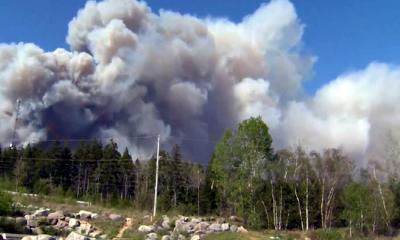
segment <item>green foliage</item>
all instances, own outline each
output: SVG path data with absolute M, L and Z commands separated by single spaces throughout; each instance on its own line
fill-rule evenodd
M 0 192 L 0 216 L 4 216 L 10 214 L 12 211 L 12 200 L 10 196 L 1 191 Z
M 26 233 L 24 229 L 24 226 L 16 224 L 14 219 L 13 218 L 9 219 L 10 218 L 0 216 L 0 233 L 2 232 L 13 233 L 17 233 L 19 234 Z
M 336 230 L 332 230 L 318 229 L 319 230 L 315 230 L 312 235 L 313 235 L 313 239 L 322 240 L 340 240 L 345 239 L 344 235 L 340 232 Z
M 251 227 L 257 228 L 265 224 L 262 211 L 257 210 L 261 204 L 259 197 L 263 187 L 263 182 L 262 178 L 263 172 L 268 162 L 273 160 L 272 140 L 267 126 L 260 117 L 257 118 L 251 118 L 240 123 L 238 129 L 234 132 L 227 130 L 219 142 L 216 146 L 211 164 L 211 170 L 212 180 L 217 190 L 218 206 L 220 212 L 235 209 L 236 214 L 242 216 Z

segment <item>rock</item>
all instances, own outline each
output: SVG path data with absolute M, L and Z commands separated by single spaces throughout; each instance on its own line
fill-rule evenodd
M 230 231 L 233 232 L 237 232 L 238 227 L 235 225 L 231 225 L 230 227 Z
M 63 220 L 65 217 L 63 211 L 55 211 L 57 212 L 53 212 L 49 214 L 48 214 L 47 218 L 49 221 L 54 220 L 61 220 L 59 219 Z
M 117 214 L 110 214 L 109 217 L 110 220 L 117 221 L 122 219 L 122 216 Z
M 240 219 L 236 216 L 231 216 L 230 215 L 229 220 L 235 222 L 240 222 Z
M 96 238 L 100 236 L 100 234 L 101 236 L 103 232 L 99 230 L 96 230 L 88 235 L 91 237 Z
M 37 228 L 33 228 L 31 229 L 33 234 L 38 235 L 43 234 L 44 233 L 42 229 L 39 227 L 35 227 Z
M 25 218 L 27 221 L 26 225 L 29 227 L 37 227 L 38 225 L 38 223 L 35 217 L 31 215 L 25 215 Z
M 21 239 L 22 240 L 56 240 L 56 238 L 52 236 L 48 235 L 40 234 L 42 235 L 34 236 L 26 236 Z
M 104 234 L 99 237 L 101 239 L 107 239 L 108 235 L 107 237 L 107 234 Z
M 194 223 L 199 223 L 203 220 L 200 218 L 192 218 L 191 222 Z
M 163 218 L 163 220 L 161 224 L 162 228 L 165 229 L 170 229 L 170 220 L 168 216 L 165 215 L 161 218 Z
M 161 240 L 172 240 L 172 237 L 169 235 L 166 235 L 162 236 Z
M 35 217 L 47 217 L 49 213 L 50 209 L 47 209 L 41 208 L 37 210 L 32 214 Z
M 89 240 L 92 238 L 89 238 L 75 232 L 71 232 L 67 237 L 65 240 Z
M 226 221 L 226 219 L 222 217 L 220 217 L 216 219 L 216 222 L 220 224 L 227 222 Z
M 221 232 L 221 224 L 217 223 L 212 223 L 214 224 L 211 224 L 208 228 L 209 231 L 214 233 L 217 232 Z
M 199 223 L 195 226 L 193 230 L 195 234 L 205 234 L 209 225 L 211 225 L 207 222 L 201 222 Z
M 78 214 L 80 219 L 94 219 L 98 218 L 98 214 L 97 213 L 93 213 L 89 211 L 84 210 L 80 210 Z
M 240 226 L 237 230 L 238 233 L 248 233 L 247 229 L 246 229 L 242 226 Z
M 177 239 L 180 240 L 186 240 L 186 237 L 184 235 L 180 234 L 179 234 Z
M 200 240 L 200 236 L 198 235 L 193 235 L 191 238 L 191 240 Z
M 69 221 L 68 225 L 70 228 L 74 228 L 79 226 L 80 224 L 79 220 L 75 219 L 76 218 L 71 218 Z
M 155 233 L 151 233 L 147 234 L 145 239 L 148 240 L 157 240 L 158 239 L 158 235 Z
M 70 224 L 67 222 L 62 220 L 58 220 L 57 224 L 54 226 L 56 229 L 61 229 L 65 228 Z
M 221 225 L 221 229 L 224 233 L 224 231 L 229 231 L 230 230 L 230 226 L 229 223 L 224 223 L 222 224 Z
M 94 228 L 90 223 L 86 222 L 81 222 L 79 227 L 76 228 L 76 229 L 78 233 L 87 235 L 95 230 L 94 229 Z
M 27 219 L 23 217 L 18 217 L 15 219 L 16 223 L 16 224 L 21 225 L 26 225 L 27 223 Z
M 145 225 L 141 225 L 140 227 L 139 225 L 138 231 L 142 233 L 146 233 L 153 232 L 155 230 L 154 227 L 154 226 Z

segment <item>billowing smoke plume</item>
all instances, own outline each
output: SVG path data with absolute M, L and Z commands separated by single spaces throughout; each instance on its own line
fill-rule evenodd
M 0 44 L 0 142 L 9 142 L 12 137 L 16 100 L 21 99 L 21 122 L 17 130 L 17 138 L 22 143 L 58 138 L 115 138 L 122 146 L 127 145 L 134 154 L 151 151 L 152 143 L 143 149 L 137 142 L 137 136 L 152 136 L 160 134 L 165 144 L 185 138 L 210 140 L 218 139 L 223 130 L 248 117 L 260 115 L 269 125 L 274 137 L 276 148 L 300 144 L 319 150 L 328 147 L 342 147 L 346 152 L 361 156 L 383 144 L 385 136 L 378 133 L 399 129 L 400 111 L 397 105 L 400 99 L 400 68 L 377 63 L 372 64 L 362 71 L 341 76 L 322 88 L 313 97 L 304 97 L 302 83 L 311 77 L 315 57 L 304 53 L 301 48 L 304 26 L 300 21 L 292 4 L 286 0 L 274 0 L 264 5 L 237 24 L 222 18 L 202 19 L 169 11 L 154 13 L 146 3 L 134 0 L 106 0 L 102 2 L 89 1 L 70 23 L 67 40 L 71 50 L 59 49 L 47 53 L 34 44 Z M 182 141 L 188 154 L 196 160 L 208 161 L 204 157 L 212 145 Z

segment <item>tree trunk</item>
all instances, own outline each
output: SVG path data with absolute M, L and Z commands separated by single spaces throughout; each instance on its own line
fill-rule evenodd
M 301 228 L 303 232 L 304 230 L 304 226 L 302 214 L 301 205 L 299 197 L 297 191 L 297 186 L 295 186 L 295 194 L 297 201 L 298 205 L 299 217 L 301 221 Z

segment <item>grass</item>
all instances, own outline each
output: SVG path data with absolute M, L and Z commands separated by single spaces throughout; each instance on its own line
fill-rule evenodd
M 112 221 L 108 219 L 97 219 L 89 222 L 99 229 L 105 234 L 107 234 L 107 238 L 110 239 L 115 238 L 118 233 L 120 229 L 124 224 L 124 222 L 123 220 L 117 221 Z

